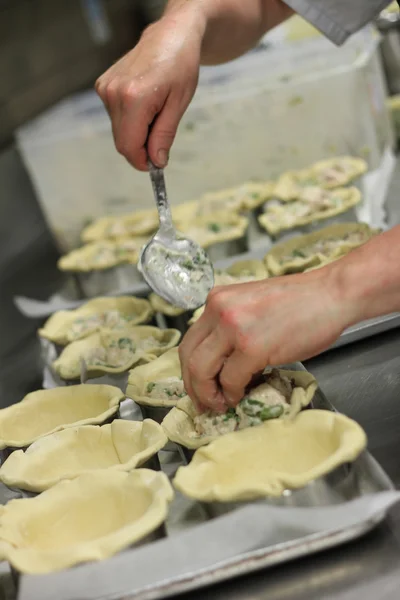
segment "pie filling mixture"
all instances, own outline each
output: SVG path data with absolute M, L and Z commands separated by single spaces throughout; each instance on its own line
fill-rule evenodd
M 224 414 L 219 414 L 208 412 L 198 415 L 194 419 L 195 431 L 194 435 L 218 436 L 238 430 L 259 425 L 270 419 L 278 418 L 290 410 L 290 399 L 296 383 L 283 375 L 275 368 L 270 373 L 263 375 L 263 382 L 249 390 L 244 397 L 235 408 L 231 408 Z
M 352 161 L 343 158 L 339 158 L 323 166 L 317 163 L 314 168 L 314 173 L 307 172 L 303 175 L 299 174 L 294 176 L 295 180 L 294 185 L 299 187 L 298 189 L 310 186 L 322 186 L 339 187 L 345 185 L 360 174 L 361 175 L 360 169 L 355 166 Z
M 327 258 L 329 258 L 334 251 L 344 243 L 354 245 L 361 245 L 367 241 L 370 236 L 368 232 L 364 231 L 353 231 L 339 237 L 329 237 L 317 241 L 307 246 L 303 246 L 294 250 L 280 259 L 281 264 L 292 261 L 295 258 L 301 258 L 305 259 L 313 256 L 316 254 L 321 254 Z
M 341 209 L 345 204 L 345 199 L 333 191 L 329 192 L 320 188 L 310 188 L 304 190 L 299 200 L 295 200 L 289 203 L 282 203 L 275 201 L 268 203 L 265 214 L 271 222 L 281 223 L 289 226 L 304 218 L 323 213 L 326 211 L 334 209 Z
M 182 292 L 185 301 L 190 300 L 196 300 L 197 305 L 202 304 L 205 300 L 209 291 L 212 289 L 214 281 L 212 266 L 204 250 L 200 247 L 193 257 L 185 248 L 182 252 L 168 249 L 162 244 L 156 244 L 152 243 L 151 251 L 147 256 L 147 267 L 154 275 L 153 281 L 172 299 L 177 298 L 177 290 Z
M 120 313 L 118 310 L 110 310 L 100 313 L 80 317 L 74 320 L 70 327 L 70 332 L 71 340 L 75 340 L 79 338 L 84 334 L 101 328 L 105 328 L 113 330 L 124 329 L 128 323 L 134 319 L 135 315 L 128 315 Z
M 158 221 L 158 217 L 143 217 L 140 221 L 134 220 L 129 220 L 129 218 L 123 218 L 116 220 L 108 226 L 106 233 L 106 237 L 121 237 L 133 235 L 139 235 L 145 232 L 151 232 L 157 230 Z
M 96 243 L 91 249 L 90 254 L 85 246 L 78 250 L 75 258 L 74 265 L 77 269 L 89 267 L 100 269 L 106 269 L 115 266 L 124 262 L 130 262 L 137 263 L 138 253 L 146 238 L 128 238 L 128 239 L 116 242 L 117 241 L 106 240 Z
M 211 242 L 218 241 L 219 233 L 227 231 L 233 227 L 228 224 L 219 222 L 215 222 L 210 220 L 206 225 L 200 226 L 194 226 L 186 230 L 185 234 L 188 238 L 193 240 L 202 245 L 206 244 Z
M 176 377 L 171 377 L 155 382 L 148 382 L 146 388 L 146 397 L 162 400 L 169 400 L 177 402 L 180 399 L 187 395 L 186 394 L 182 378 Z
M 348 182 L 349 178 L 353 178 L 357 173 L 353 164 L 349 161 L 345 159 L 338 159 L 333 163 L 320 169 L 317 168 L 316 183 L 321 185 L 326 184 L 339 186 Z
M 115 368 L 119 368 L 124 366 L 132 360 L 133 355 L 141 355 L 150 350 L 162 347 L 164 344 L 151 335 L 147 338 L 135 340 L 128 337 L 122 337 L 116 340 L 111 341 L 106 347 L 103 346 L 90 349 L 82 354 L 82 358 L 89 366 L 99 366 Z

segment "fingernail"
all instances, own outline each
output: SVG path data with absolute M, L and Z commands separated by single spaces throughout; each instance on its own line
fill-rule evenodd
M 168 151 L 164 149 L 160 149 L 157 154 L 157 157 L 158 163 L 160 167 L 164 167 L 167 165 L 168 161 L 169 155 Z

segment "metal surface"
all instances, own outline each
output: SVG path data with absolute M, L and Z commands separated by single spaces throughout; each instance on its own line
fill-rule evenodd
M 130 264 L 124 264 L 109 269 L 93 271 L 86 273 L 78 273 L 74 275 L 81 298 L 90 298 L 102 295 L 108 295 L 112 293 L 112 290 L 118 290 L 119 295 L 123 294 L 125 290 L 135 289 L 137 287 L 142 287 L 144 283 L 141 275 L 136 265 Z

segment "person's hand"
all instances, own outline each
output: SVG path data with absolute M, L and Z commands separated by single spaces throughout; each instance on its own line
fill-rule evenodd
M 279 365 L 309 358 L 330 346 L 354 319 L 353 308 L 342 302 L 331 279 L 329 266 L 312 272 L 235 285 L 214 288 L 209 295 L 203 315 L 189 330 L 180 345 L 179 351 L 185 388 L 198 410 L 209 408 L 223 413 L 229 406 L 235 406 L 243 397 L 245 388 L 254 375 L 269 365 Z
M 169 151 L 174 139 L 179 122 L 191 100 L 197 86 L 202 38 L 205 26 L 201 17 L 201 11 L 193 10 L 180 11 L 179 18 L 175 18 L 174 14 L 168 15 L 146 29 L 136 47 L 105 72 L 96 82 L 96 89 L 111 117 L 113 134 L 117 149 L 136 169 L 147 170 L 147 158 L 146 141 L 150 158 L 155 165 L 163 168 L 167 164 Z M 151 132 L 148 138 L 150 124 Z

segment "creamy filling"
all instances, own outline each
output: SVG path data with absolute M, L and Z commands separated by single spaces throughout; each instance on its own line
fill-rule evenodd
M 295 249 L 290 253 L 281 258 L 281 264 L 292 261 L 295 258 L 301 258 L 305 259 L 315 255 L 316 254 L 321 254 L 327 258 L 339 247 L 344 243 L 350 244 L 356 246 L 364 243 L 370 238 L 367 232 L 358 231 L 356 232 L 351 232 L 339 237 L 331 237 L 319 240 L 307 246 L 303 246 Z
M 99 329 L 100 327 L 115 330 L 122 329 L 134 318 L 133 315 L 123 315 L 117 310 L 112 310 L 101 313 L 80 317 L 73 321 L 70 327 L 70 336 L 72 340 L 79 338 L 84 334 Z
M 168 400 L 177 402 L 178 400 L 186 395 L 182 378 L 176 377 L 170 377 L 164 379 L 152 382 L 148 382 L 146 388 L 146 395 L 147 397 L 159 400 Z
M 194 226 L 187 230 L 186 230 L 185 234 L 188 238 L 193 240 L 202 245 L 208 243 L 212 241 L 218 241 L 219 235 L 222 232 L 229 230 L 230 226 L 224 223 L 216 222 L 210 220 L 206 225 L 202 226 Z
M 150 336 L 147 338 L 135 340 L 128 337 L 122 337 L 109 343 L 106 347 L 103 346 L 90 349 L 83 353 L 82 357 L 87 365 L 96 366 L 102 366 L 116 368 L 123 367 L 132 361 L 134 355 L 142 355 L 147 351 L 162 347 L 163 343 L 158 341 L 155 337 Z
M 198 415 L 194 419 L 195 435 L 219 436 L 237 430 L 259 425 L 265 421 L 271 419 L 278 418 L 290 410 L 290 400 L 295 384 L 275 368 L 270 373 L 264 376 L 264 382 L 250 390 L 239 403 L 235 409 L 231 408 L 224 414 L 219 414 L 208 412 Z
M 147 267 L 148 271 L 151 271 L 155 287 L 157 292 L 164 291 L 167 297 L 173 299 L 182 297 L 186 303 L 192 304 L 195 300 L 197 305 L 202 304 L 213 286 L 213 269 L 205 252 L 201 247 L 193 256 L 185 252 L 180 252 L 173 250 L 169 250 L 161 244 L 152 244 L 146 259 Z
M 294 225 L 301 219 L 323 213 L 334 208 L 341 208 L 345 201 L 339 196 L 328 192 L 319 188 L 305 188 L 301 200 L 296 200 L 286 204 L 277 205 L 276 204 L 268 206 L 265 213 L 270 221 L 284 224 L 289 226 Z

